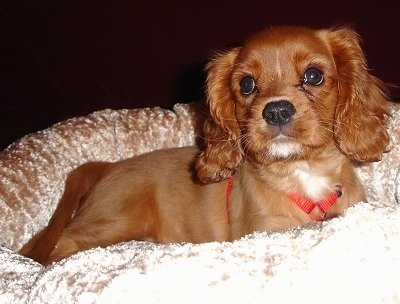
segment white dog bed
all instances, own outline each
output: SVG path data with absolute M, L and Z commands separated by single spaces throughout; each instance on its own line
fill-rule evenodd
M 194 144 L 199 130 L 202 113 L 195 105 L 176 105 L 173 112 L 158 108 L 130 110 L 106 110 L 63 122 L 43 131 L 26 136 L 0 153 L 0 257 L 0 303 L 7 303 L 364 303 L 400 303 L 400 172 L 400 108 L 393 106 L 393 115 L 390 124 L 392 148 L 380 162 L 358 168 L 357 172 L 365 186 L 369 202 L 359 202 L 342 216 L 329 221 L 275 233 L 255 233 L 232 243 L 180 244 L 162 245 L 133 241 L 81 252 L 69 258 L 45 267 L 16 253 L 19 248 L 36 232 L 46 225 L 62 193 L 67 172 L 84 162 L 96 160 L 114 161 L 156 149 Z

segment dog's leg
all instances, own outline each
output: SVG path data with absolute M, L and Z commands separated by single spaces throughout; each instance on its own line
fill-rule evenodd
M 114 201 L 111 208 L 109 203 L 106 208 L 104 203 L 109 201 L 104 197 L 99 200 L 91 200 L 95 198 L 88 198 L 87 203 L 83 205 L 77 214 L 63 231 L 53 250 L 44 264 L 46 264 L 66 258 L 78 252 L 97 247 L 104 247 L 121 242 L 133 240 L 144 240 L 158 242 L 163 240 L 158 238 L 162 233 L 162 220 L 160 219 L 157 201 L 151 188 L 144 187 L 140 187 L 135 192 L 135 196 L 130 196 L 121 199 L 122 194 L 116 196 L 122 200 L 120 202 Z
M 84 202 L 84 200 L 90 190 L 104 173 L 108 165 L 107 163 L 95 162 L 82 165 L 70 173 L 66 182 L 66 187 L 59 204 L 49 222 L 48 226 L 41 231 L 35 236 L 25 245 L 22 248 L 19 253 L 43 264 L 45 264 L 50 254 L 53 250 L 61 235 L 64 229 L 70 221 L 72 216 Z

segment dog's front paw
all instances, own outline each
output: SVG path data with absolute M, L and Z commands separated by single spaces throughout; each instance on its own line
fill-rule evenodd
M 210 149 L 210 145 L 205 151 L 201 152 L 196 162 L 195 166 L 199 180 L 204 183 L 220 182 L 228 178 L 234 174 L 242 162 L 243 156 L 241 152 L 237 149 L 232 149 L 232 147 L 226 150 L 222 149 L 218 149 L 218 151 L 215 149 Z M 225 152 L 229 150 L 229 153 Z

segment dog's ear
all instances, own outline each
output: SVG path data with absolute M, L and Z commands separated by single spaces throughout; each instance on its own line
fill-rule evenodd
M 196 163 L 196 168 L 200 181 L 205 182 L 217 182 L 226 179 L 232 175 L 241 163 L 243 158 L 240 142 L 240 138 L 241 132 L 235 114 L 235 103 L 231 87 L 231 79 L 233 67 L 240 48 L 235 48 L 227 52 L 216 56 L 206 67 L 208 73 L 206 85 L 207 101 L 209 116 L 205 121 L 203 130 L 203 134 L 205 141 L 205 145 L 203 150 L 199 156 Z
M 340 149 L 352 159 L 356 161 L 365 162 L 376 161 L 381 159 L 382 153 L 387 151 L 389 143 L 389 137 L 387 131 L 388 107 L 388 98 L 387 94 L 388 90 L 384 83 L 369 73 L 366 64 L 366 60 L 360 45 L 360 39 L 356 32 L 348 28 L 338 28 L 322 32 L 328 40 L 326 40 L 332 52 L 337 71 L 339 96 L 336 109 L 334 131 L 336 141 Z

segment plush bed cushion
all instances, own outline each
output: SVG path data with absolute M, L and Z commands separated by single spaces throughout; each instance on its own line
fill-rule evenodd
M 275 233 L 255 233 L 232 243 L 182 244 L 159 245 L 134 241 L 82 252 L 45 268 L 34 262 L 18 255 L 16 251 L 36 232 L 46 225 L 63 191 L 66 174 L 80 164 L 95 160 L 115 161 L 153 150 L 168 147 L 194 145 L 201 126 L 203 110 L 195 104 L 185 105 L 178 104 L 170 111 L 157 108 L 129 110 L 105 110 L 57 124 L 50 128 L 27 136 L 0 153 L 0 252 L 1 260 L 0 303 L 138 303 L 173 302 L 190 303 L 294 302 L 357 303 L 400 302 L 400 210 L 398 205 L 400 186 L 399 166 L 400 156 L 400 109 L 394 106 L 390 127 L 392 146 L 381 162 L 357 168 L 357 172 L 365 186 L 369 202 L 359 202 L 342 216 L 333 220 Z

